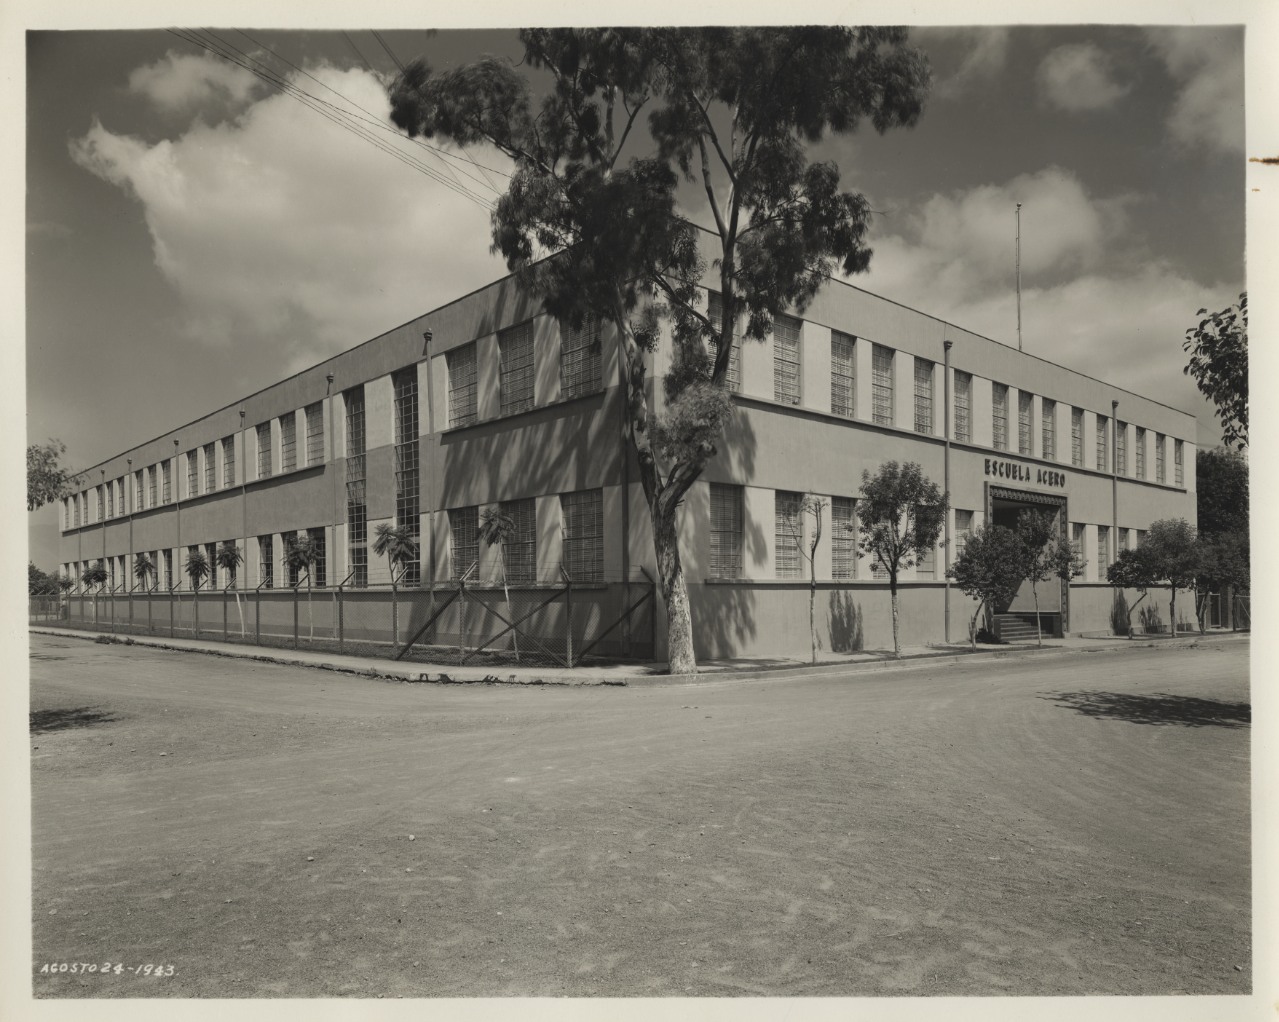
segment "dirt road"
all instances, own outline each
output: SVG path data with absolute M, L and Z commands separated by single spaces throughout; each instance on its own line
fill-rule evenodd
M 1247 643 L 1203 642 L 1197 649 L 1120 651 L 808 680 L 620 689 L 413 686 L 236 660 L 38 636 L 31 640 L 35 994 L 48 997 L 567 996 L 772 996 L 1245 993 L 1250 989 L 1249 734 Z M 45 963 L 123 964 L 123 971 L 45 974 Z M 146 963 L 171 968 L 172 975 L 134 975 Z

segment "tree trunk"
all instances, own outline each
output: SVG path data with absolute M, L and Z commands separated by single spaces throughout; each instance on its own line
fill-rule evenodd
M 514 654 L 516 663 L 520 663 L 520 652 L 518 642 L 518 632 L 514 626 L 514 617 L 509 592 L 509 583 L 506 564 L 505 549 L 505 543 L 503 541 L 500 547 L 500 557 L 503 576 L 503 585 L 508 618 L 512 625 L 511 629 Z
M 1176 585 L 1171 585 L 1170 614 L 1170 637 L 1176 637 L 1177 631 L 1177 625 L 1175 609 L 1176 593 Z
M 1037 589 L 1035 584 L 1032 580 L 1032 594 L 1034 598 L 1037 632 L 1037 645 L 1042 648 L 1042 632 L 1039 607 L 1037 596 Z
M 899 598 L 896 577 L 891 577 L 890 584 L 892 615 L 892 627 L 893 635 L 894 657 L 900 659 L 901 655 L 899 637 Z
M 668 510 L 659 503 L 653 511 L 654 540 L 659 580 L 668 618 L 668 662 L 670 675 L 692 675 L 697 671 L 694 649 L 690 606 L 679 553 L 673 506 Z
M 237 606 L 237 610 L 241 626 L 241 632 L 242 642 L 246 637 L 246 631 L 244 615 L 238 585 L 235 585 L 235 594 Z M 235 584 L 233 579 L 233 585 Z
M 394 570 L 392 565 L 391 573 L 393 596 L 392 608 L 393 626 L 393 649 L 398 650 L 398 589 L 394 574 Z
M 810 586 L 809 612 L 810 624 L 811 656 L 811 663 L 817 664 L 817 635 L 815 623 L 815 602 L 816 586 L 815 578 Z
M 977 628 L 976 623 L 978 618 L 982 612 L 983 608 L 983 603 L 979 602 L 974 614 L 970 622 L 970 651 L 976 653 L 976 648 L 975 637 Z
M 309 568 L 308 570 L 308 615 L 309 637 L 309 641 L 313 646 L 314 638 L 313 614 L 312 597 L 312 580 Z

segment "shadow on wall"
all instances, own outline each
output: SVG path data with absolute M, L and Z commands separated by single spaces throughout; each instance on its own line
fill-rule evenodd
M 1111 622 L 1112 630 L 1115 635 L 1123 636 L 1128 634 L 1129 621 L 1128 616 L 1128 603 L 1122 590 L 1115 589 L 1111 613 Z
M 1091 691 L 1079 691 L 1039 696 L 1084 715 L 1100 719 L 1111 719 L 1143 724 L 1195 727 L 1213 726 L 1234 729 L 1249 726 L 1251 718 L 1250 703 L 1226 702 L 1193 697 L 1163 694 L 1147 695 Z
M 1140 612 L 1139 618 L 1143 632 L 1149 634 L 1161 633 L 1166 630 L 1166 626 L 1162 619 L 1156 606 L 1147 604 Z
M 827 621 L 831 652 L 848 653 L 862 650 L 864 646 L 863 621 L 861 609 L 854 601 L 850 592 L 845 590 L 835 590 L 830 593 Z
M 690 586 L 690 600 L 694 595 L 692 589 L 700 589 L 702 598 L 693 603 L 692 612 L 696 654 L 700 658 L 718 658 L 740 656 L 742 650 L 750 648 L 757 634 L 756 611 L 756 593 L 752 588 L 733 585 L 709 585 Z M 657 597 L 660 604 L 660 587 Z

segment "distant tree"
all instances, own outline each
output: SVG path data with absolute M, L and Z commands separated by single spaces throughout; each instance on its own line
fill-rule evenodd
M 1023 566 L 1024 578 L 1030 581 L 1035 608 L 1037 635 L 1037 645 L 1042 646 L 1042 634 L 1037 585 L 1054 576 L 1056 566 L 1054 560 L 1058 545 L 1056 541 L 1058 531 L 1053 513 L 1031 511 L 1027 510 L 1018 515 L 1016 532 L 1023 546 Z
M 978 602 L 970 623 L 970 648 L 975 651 L 978 620 L 985 610 L 988 615 L 992 608 L 1011 602 L 1025 578 L 1026 557 L 1024 541 L 1014 529 L 989 522 L 967 536 L 963 550 L 957 557 L 947 573 L 961 591 Z
M 1144 544 L 1154 562 L 1161 581 L 1170 586 L 1171 594 L 1170 602 L 1171 636 L 1177 635 L 1176 596 L 1178 589 L 1193 589 L 1200 569 L 1201 549 L 1197 542 L 1196 530 L 1184 519 L 1164 519 L 1151 523 Z
M 1197 314 L 1203 318 L 1196 327 L 1187 329 L 1183 349 L 1192 356 L 1183 371 L 1193 378 L 1202 394 L 1214 403 L 1223 428 L 1223 443 L 1236 445 L 1241 449 L 1248 445 L 1248 360 L 1247 341 L 1248 321 L 1247 292 L 1242 292 L 1237 303 L 1221 311 L 1210 314 L 1202 307 Z
M 921 552 L 933 548 L 944 525 L 947 499 L 938 486 L 926 477 L 917 463 L 889 461 L 881 465 L 873 476 L 868 470 L 863 470 L 862 497 L 858 504 L 859 549 L 880 564 L 888 574 L 892 605 L 894 656 L 900 658 L 898 581 L 901 570 L 915 565 Z
M 696 672 L 692 617 L 678 544 L 677 510 L 711 457 L 734 408 L 726 386 L 743 313 L 746 339 L 764 339 L 776 314 L 806 308 L 829 274 L 863 272 L 872 254 L 864 241 L 872 212 L 864 195 L 841 191 L 837 165 L 810 159 L 809 150 L 829 134 L 849 134 L 864 122 L 880 132 L 915 124 L 930 83 L 928 64 L 898 27 L 797 27 L 534 29 L 522 31 L 523 63 L 550 79 L 534 86 L 508 61 L 491 58 L 434 73 L 420 60 L 408 66 L 391 89 L 391 120 L 412 136 L 440 136 L 462 145 L 492 144 L 515 162 L 514 174 L 492 217 L 494 247 L 551 314 L 577 328 L 589 319 L 614 326 L 620 339 L 620 376 L 625 395 L 625 432 L 648 506 L 661 591 L 668 615 L 669 668 L 673 675 Z M 656 416 L 647 397 L 646 368 L 661 335 L 660 318 L 672 320 L 673 357 L 665 379 L 665 412 Z M 706 194 L 713 227 L 705 234 L 676 212 L 681 179 L 695 181 Z M 713 271 L 721 300 L 715 315 L 697 296 L 706 269 Z M 709 268 L 700 253 L 704 239 L 715 249 Z M 647 133 L 634 129 L 647 113 Z
M 319 557 L 319 548 L 317 542 L 309 534 L 301 533 L 293 537 L 286 547 L 285 562 L 291 573 L 305 573 L 308 596 L 307 604 L 308 610 L 309 641 L 314 642 L 314 631 L 312 599 L 313 595 L 313 568 Z
M 97 559 L 82 575 L 81 580 L 83 585 L 87 588 L 94 586 L 102 586 L 108 581 L 108 574 L 104 566 L 103 561 Z
M 1198 574 L 1196 580 L 1196 612 L 1200 633 L 1204 632 L 1208 598 L 1214 592 L 1224 594 L 1228 600 L 1237 592 L 1247 592 L 1250 587 L 1250 540 L 1248 532 L 1237 532 L 1206 534 L 1200 530 L 1198 537 Z
M 46 573 L 29 560 L 29 595 L 52 595 L 59 592 L 58 581 L 57 577 Z
M 32 511 L 52 501 L 61 499 L 71 494 L 80 484 L 82 476 L 72 473 L 60 466 L 59 461 L 66 450 L 65 444 L 55 439 L 51 439 L 44 445 L 29 445 L 26 450 L 27 464 L 27 498 L 28 510 Z
M 235 593 L 238 614 L 241 626 L 242 640 L 246 635 L 246 629 L 245 622 L 238 584 L 238 569 L 243 563 L 244 558 L 238 546 L 229 540 L 222 543 L 216 553 L 215 562 L 226 574 Z
M 1247 532 L 1249 528 L 1249 507 L 1250 497 L 1248 461 L 1241 452 L 1219 446 L 1219 448 L 1199 448 L 1196 453 L 1196 470 L 1197 528 L 1200 535 Z
M 146 553 L 138 553 L 133 564 L 133 573 L 138 584 L 142 587 L 144 591 L 148 589 L 148 582 L 154 582 L 157 575 L 157 568 Z
M 1124 604 L 1127 621 L 1127 635 L 1130 641 L 1133 637 L 1132 616 L 1137 607 L 1148 595 L 1149 588 L 1162 582 L 1160 567 L 1146 543 L 1134 549 L 1119 550 L 1116 560 L 1107 568 L 1107 579 L 1111 585 L 1121 589 L 1133 589 L 1141 594 L 1132 605 Z
M 513 625 L 515 619 L 511 606 L 507 566 L 506 547 L 507 541 L 515 535 L 516 524 L 513 518 L 501 510 L 500 505 L 487 507 L 481 516 L 478 527 L 478 536 L 488 545 L 498 547 L 504 593 L 508 618 Z M 518 642 L 518 631 L 511 627 L 515 661 L 520 662 L 520 654 Z
M 397 565 L 402 567 L 411 563 L 418 555 L 418 545 L 406 527 L 394 527 L 382 522 L 376 528 L 372 550 L 376 556 L 384 556 L 388 559 L 393 595 L 393 645 L 398 646 L 398 581 L 395 571 Z

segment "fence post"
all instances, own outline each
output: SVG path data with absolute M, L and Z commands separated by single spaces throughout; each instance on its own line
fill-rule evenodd
M 223 632 L 222 637 L 224 642 L 228 641 L 228 609 L 225 588 L 222 592 L 223 620 Z
M 171 638 L 176 637 L 175 613 L 175 609 L 177 602 L 177 598 L 173 589 L 169 589 L 169 595 L 170 617 L 170 626 Z
M 571 669 L 573 665 L 573 650 L 572 643 L 573 627 L 572 604 L 572 584 L 571 579 L 561 566 L 561 574 L 565 580 L 566 606 L 566 666 Z
M 344 610 L 342 596 L 342 584 L 340 584 L 334 592 L 336 625 L 336 635 L 339 651 L 342 651 L 344 647 Z
M 114 591 L 112 591 L 109 605 L 109 625 L 111 633 L 114 634 L 115 630 L 114 612 L 115 600 L 115 596 Z
M 255 589 L 255 645 L 261 645 L 260 619 L 261 615 L 261 585 Z
M 293 597 L 292 601 L 293 613 L 293 643 L 295 650 L 298 649 L 299 643 L 298 602 L 298 591 L 296 587 L 293 587 L 292 592 Z
M 147 627 L 147 634 L 149 635 L 154 633 L 153 623 L 152 592 L 147 592 L 147 608 L 148 612 L 147 616 L 148 620 Z

